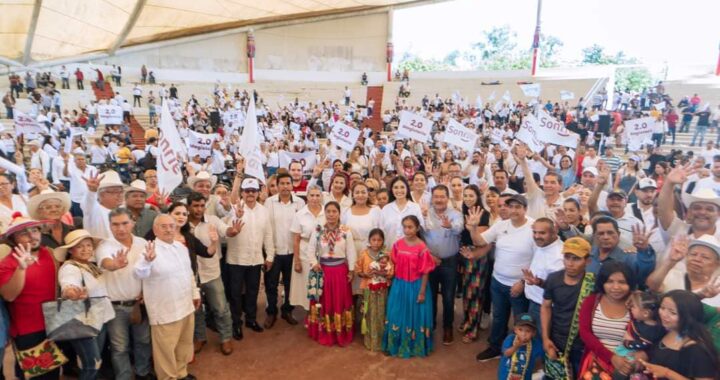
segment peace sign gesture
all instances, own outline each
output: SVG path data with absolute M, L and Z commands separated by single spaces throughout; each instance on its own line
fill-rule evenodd
M 102 175 L 96 172 L 95 174 L 91 174 L 89 178 L 85 177 L 83 177 L 83 179 L 86 183 L 89 191 L 92 192 L 97 192 L 98 189 L 101 181 L 105 176 L 103 173 Z
M 237 219 L 242 219 L 242 218 L 244 214 L 244 201 L 240 197 L 235 204 L 233 204 L 232 208 L 234 211 L 235 215 Z
M 19 244 L 15 249 L 12 255 L 16 259 L 18 263 L 20 268 L 24 270 L 29 266 L 37 262 L 37 258 L 32 255 L 31 251 L 31 247 L 29 243 L 24 246 Z
M 668 252 L 668 259 L 674 263 L 676 263 L 684 259 L 688 252 L 690 238 L 686 235 L 677 235 L 673 240 L 671 244 L 670 248 Z

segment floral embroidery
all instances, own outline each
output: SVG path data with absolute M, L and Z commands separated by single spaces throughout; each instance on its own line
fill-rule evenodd
M 67 359 L 55 344 L 47 340 L 32 348 L 24 350 L 17 350 L 16 357 L 23 371 L 27 378 L 39 376 L 54 370 L 67 362 Z

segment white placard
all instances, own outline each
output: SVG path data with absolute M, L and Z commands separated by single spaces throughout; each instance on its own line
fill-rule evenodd
M 223 122 L 226 126 L 232 123 L 232 126 L 237 127 L 242 126 L 244 121 L 242 113 L 240 110 L 233 109 L 226 112 L 223 116 Z
M 657 110 L 661 111 L 665 109 L 666 103 L 667 102 L 663 101 L 661 102 L 654 105 L 654 106 Z
M 599 116 L 598 114 L 594 114 L 590 116 L 589 120 L 593 122 L 597 122 L 599 120 Z
M 400 137 L 413 139 L 424 143 L 429 139 L 431 132 L 433 122 L 425 118 L 419 116 L 408 111 L 401 111 L 400 120 L 397 132 L 397 136 Z
M 190 129 L 187 142 L 188 144 L 188 153 L 189 157 L 193 157 L 198 155 L 202 158 L 206 158 L 211 156 L 212 152 L 212 147 L 213 143 L 217 140 L 218 136 L 217 134 L 206 134 L 198 133 Z
M 520 87 L 526 97 L 532 97 L 536 98 L 540 96 L 541 88 L 541 87 L 540 83 L 534 83 L 532 84 L 524 84 L 520 85 Z
M 100 124 L 111 125 L 119 125 L 123 123 L 123 111 L 121 106 L 105 105 L 98 105 L 98 116 Z
M 75 137 L 82 136 L 85 132 L 83 128 L 79 127 L 73 127 L 75 128 L 70 128 L 69 131 L 68 135 L 66 138 L 64 147 L 64 151 L 69 154 L 72 152 L 72 147 L 73 141 Z
M 537 120 L 539 121 L 537 130 L 539 139 L 544 142 L 547 143 L 569 147 L 575 149 L 577 145 L 579 137 L 576 133 L 569 131 L 562 122 L 558 121 L 542 109 L 539 110 Z
M 340 122 L 336 122 L 329 136 L 329 140 L 334 144 L 339 147 L 349 152 L 352 151 L 355 146 L 360 135 L 361 131 Z
M 561 90 L 560 92 L 560 96 L 561 100 L 565 101 L 566 100 L 571 100 L 575 98 L 575 96 L 573 92 L 566 90 Z
M 531 150 L 536 153 L 540 153 L 544 148 L 544 142 L 540 139 L 538 130 L 539 122 L 536 117 L 529 113 L 523 120 L 520 126 L 518 133 L 516 134 L 516 138 L 528 145 Z
M 498 128 L 494 128 L 490 130 L 490 135 L 491 141 L 498 144 L 502 142 L 505 135 L 504 131 L 502 129 Z
M 299 153 L 295 153 L 284 151 L 279 151 L 279 163 L 280 167 L 285 168 L 289 168 L 290 163 L 294 161 L 301 162 L 303 171 L 306 174 L 311 173 L 316 165 L 317 158 L 316 157 L 316 150 Z
M 14 111 L 14 117 L 13 121 L 15 126 L 16 135 L 25 135 L 26 139 L 27 140 L 36 138 L 38 134 L 47 133 L 46 129 L 36 121 L 36 119 L 16 109 Z
M 448 123 L 444 136 L 444 142 L 454 145 L 467 151 L 473 151 L 475 147 L 478 136 L 475 132 L 463 126 L 463 125 L 451 118 Z
M 653 131 L 656 121 L 656 119 L 652 117 L 647 117 L 630 120 L 624 122 L 626 140 L 627 138 L 628 149 L 632 151 L 636 151 L 641 149 L 643 144 L 652 143 L 652 137 Z

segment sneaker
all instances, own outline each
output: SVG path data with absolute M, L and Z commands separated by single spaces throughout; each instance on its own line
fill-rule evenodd
M 495 359 L 500 357 L 500 352 L 501 351 L 496 348 L 492 347 L 488 347 L 487 349 L 480 353 L 476 356 L 476 360 L 479 362 L 484 362 Z

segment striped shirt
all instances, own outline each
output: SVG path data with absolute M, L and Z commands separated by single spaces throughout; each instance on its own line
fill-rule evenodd
M 592 327 L 592 332 L 608 350 L 612 351 L 623 342 L 623 339 L 630 316 L 627 312 L 623 317 L 615 319 L 607 317 L 603 312 L 600 304 L 598 304 L 593 314 Z
M 623 162 L 620 158 L 616 156 L 608 157 L 605 156 L 601 159 L 607 164 L 610 169 L 611 173 L 614 174 L 618 171 Z

